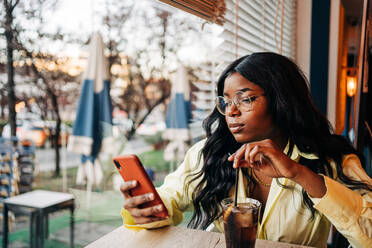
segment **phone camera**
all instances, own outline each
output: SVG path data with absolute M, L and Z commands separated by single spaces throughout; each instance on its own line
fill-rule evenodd
M 120 171 L 121 167 L 119 163 L 118 162 L 118 161 L 114 160 L 114 163 L 118 170 L 119 169 Z

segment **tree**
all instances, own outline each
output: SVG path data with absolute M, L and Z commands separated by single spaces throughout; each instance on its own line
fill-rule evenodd
M 14 90 L 14 73 L 13 58 L 14 44 L 13 40 L 14 38 L 13 33 L 14 25 L 13 20 L 14 22 L 14 10 L 19 3 L 19 0 L 3 0 L 3 6 L 5 11 L 0 11 L 4 13 L 6 17 L 2 16 L 3 20 L 2 25 L 3 29 L 5 30 L 3 35 L 4 35 L 6 39 L 7 61 L 7 70 L 8 82 L 7 86 L 8 96 L 9 121 L 11 129 L 11 135 L 16 137 L 16 117 L 15 104 L 16 102 Z
M 24 57 L 30 61 L 31 74 L 34 78 L 33 83 L 37 85 L 41 82 L 44 90 L 47 96 L 49 97 L 53 114 L 53 118 L 56 122 L 55 127 L 51 133 L 52 143 L 54 147 L 55 153 L 55 176 L 58 176 L 60 173 L 60 163 L 59 142 L 59 138 L 61 134 L 61 123 L 60 110 L 58 98 L 59 98 L 59 93 L 58 86 L 67 82 L 75 80 L 75 78 L 71 76 L 62 70 L 61 69 L 51 70 L 45 69 L 49 67 L 41 66 L 44 62 L 44 64 L 52 64 L 57 63 L 56 68 L 58 68 L 58 60 L 55 56 L 51 55 L 45 55 L 41 53 L 33 53 L 28 50 L 24 45 L 17 40 L 16 45 L 18 50 L 23 52 Z
M 104 37 L 108 38 L 107 42 L 109 51 L 109 60 L 110 70 L 114 75 L 111 76 L 113 82 L 118 79 L 126 83 L 121 95 L 113 97 L 114 105 L 127 112 L 129 118 L 133 123 L 132 127 L 125 135 L 128 140 L 132 138 L 138 128 L 158 105 L 164 104 L 170 93 L 170 88 L 169 73 L 176 69 L 175 66 L 179 60 L 177 54 L 178 49 L 185 44 L 185 37 L 196 31 L 192 24 L 185 18 L 154 6 L 145 1 L 123 1 L 121 2 L 110 0 L 106 2 L 106 12 L 102 13 L 103 19 L 103 28 Z M 148 94 L 150 90 L 158 92 L 156 94 Z
M 0 120 L 4 120 L 5 118 L 5 108 L 6 108 L 8 104 L 8 100 L 7 95 L 8 97 L 7 90 L 7 83 L 5 79 L 1 78 L 0 81 L 0 109 L 1 107 L 0 116 Z M 5 64 L 1 63 L 0 64 L 0 74 L 5 74 L 6 66 Z
M 51 70 L 44 66 L 55 65 L 58 69 L 58 58 L 48 52 L 47 45 L 54 41 L 63 39 L 63 35 L 58 30 L 54 33 L 47 32 L 45 29 L 45 12 L 50 11 L 54 11 L 57 5 L 57 0 L 36 0 L 21 2 L 18 1 L 4 0 L 4 4 L 6 11 L 6 18 L 2 21 L 2 25 L 5 29 L 5 35 L 12 51 L 17 51 L 17 61 L 23 61 L 27 64 L 30 74 L 33 78 L 32 83 L 41 86 L 40 88 L 44 90 L 46 96 L 51 104 L 45 105 L 51 108 L 56 125 L 52 134 L 52 142 L 55 148 L 55 164 L 56 162 L 55 176 L 60 175 L 60 157 L 58 145 L 58 141 L 61 129 L 61 121 L 57 86 L 69 80 L 73 80 L 73 77 L 69 76 L 64 70 Z M 12 53 L 8 52 L 7 64 L 11 71 L 8 70 L 8 79 L 10 74 L 13 80 L 8 88 L 9 113 L 10 119 L 14 118 L 15 123 L 15 113 L 12 101 L 14 97 L 14 68 L 8 64 L 14 65 Z M 18 14 L 14 15 L 15 11 Z
M 128 74 L 129 82 L 124 92 L 120 97 L 121 101 L 117 101 L 115 105 L 126 112 L 128 114 L 128 118 L 132 120 L 133 124 L 130 130 L 125 135 L 129 141 L 134 135 L 139 125 L 142 124 L 154 109 L 157 105 L 164 103 L 169 96 L 170 92 L 170 81 L 165 78 L 153 78 L 145 79 L 139 72 L 140 65 L 133 59 L 128 59 L 128 64 L 130 67 Z

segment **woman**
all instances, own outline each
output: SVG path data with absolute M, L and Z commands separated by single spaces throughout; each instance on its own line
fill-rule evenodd
M 237 167 L 242 167 L 238 184 L 238 196 L 255 198 L 262 202 L 264 209 L 258 232 L 258 238 L 325 248 L 331 223 L 345 236 L 354 247 L 372 247 L 372 180 L 365 174 L 355 150 L 340 136 L 333 134 L 329 123 L 314 105 L 311 99 L 306 79 L 296 65 L 284 56 L 272 53 L 255 53 L 234 61 L 222 74 L 218 81 L 216 107 L 203 123 L 208 138 L 196 144 L 187 153 L 184 161 L 175 172 L 167 176 L 163 184 L 158 191 L 166 206 L 170 215 L 169 219 L 162 220 L 153 216 L 161 207 L 138 209 L 139 204 L 151 200 L 153 196 L 130 197 L 127 191 L 134 187 L 136 183 L 127 182 L 121 188 L 126 198 L 122 213 L 125 225 L 129 228 L 150 228 L 173 224 L 177 224 L 182 221 L 182 212 L 193 208 L 194 212 L 189 227 L 205 229 L 213 222 L 219 231 L 223 231 L 221 216 L 221 200 L 234 194 L 234 175 Z

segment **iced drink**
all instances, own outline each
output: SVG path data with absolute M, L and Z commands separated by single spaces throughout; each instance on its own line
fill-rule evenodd
M 257 230 L 257 226 L 260 214 L 261 204 L 260 202 L 254 199 L 248 198 L 238 198 L 238 202 L 237 207 L 235 207 L 232 198 L 227 198 L 222 201 L 223 213 L 223 218 L 225 234 L 226 244 L 226 248 L 253 248 L 255 245 Z

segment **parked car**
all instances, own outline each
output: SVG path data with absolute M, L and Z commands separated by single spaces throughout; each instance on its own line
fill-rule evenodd
M 48 137 L 45 131 L 46 131 L 45 128 L 34 126 L 31 122 L 27 121 L 17 121 L 16 127 L 16 131 L 18 139 L 22 142 L 32 141 L 35 146 L 38 147 L 44 147 Z M 4 126 L 3 130 L 2 135 L 5 138 L 10 138 L 11 134 L 10 127 L 9 123 Z
M 26 126 L 28 127 L 23 127 L 21 133 L 21 137 L 20 135 L 21 142 L 24 140 L 31 140 L 37 148 L 38 147 L 44 147 L 46 142 L 48 138 L 44 128 L 40 127 L 30 126 Z
M 23 120 L 19 120 L 17 123 L 17 136 L 20 141 L 25 144 L 30 141 L 37 147 L 48 147 L 53 145 L 53 142 L 51 140 L 52 135 L 55 131 L 55 127 L 51 125 L 47 126 L 42 124 L 42 122 L 32 122 Z M 70 130 L 71 129 L 64 124 L 61 124 L 66 132 L 60 133 L 58 142 L 59 146 L 62 144 L 62 137 L 65 139 L 66 145 L 68 140 Z M 6 124 L 3 129 L 2 135 L 5 139 L 10 137 L 10 125 Z

